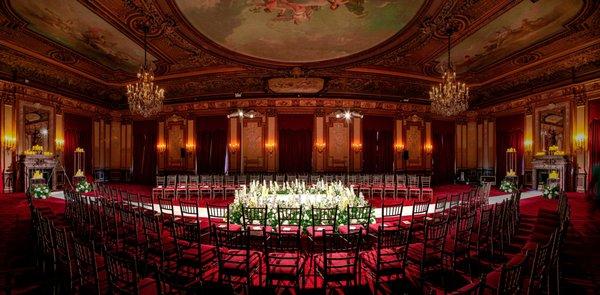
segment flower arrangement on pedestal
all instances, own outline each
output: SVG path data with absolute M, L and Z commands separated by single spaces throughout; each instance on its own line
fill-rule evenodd
M 247 187 L 245 186 L 235 192 L 235 198 L 233 202 L 230 206 L 230 213 L 231 221 L 237 223 L 242 223 L 242 207 L 263 207 L 267 206 L 268 210 L 267 223 L 272 226 L 277 225 L 277 206 L 281 207 L 296 208 L 303 207 L 302 228 L 305 229 L 311 224 L 310 213 L 310 206 L 326 208 L 338 206 L 337 220 L 338 224 L 343 224 L 347 222 L 347 206 L 367 206 L 368 202 L 364 198 L 362 194 L 357 196 L 351 187 L 347 187 L 340 182 L 328 183 L 321 181 L 313 185 L 307 186 L 305 182 L 296 180 L 292 182 L 286 182 L 282 184 L 275 182 L 264 182 L 253 181 Z M 371 213 L 371 222 L 375 222 L 374 212 Z
M 510 194 L 517 192 L 517 188 L 515 183 L 511 181 L 504 179 L 506 180 L 502 180 L 500 186 L 500 190 L 507 193 L 512 193 Z
M 559 189 L 557 185 L 551 185 L 544 185 L 542 191 L 542 196 L 545 198 L 550 199 L 554 199 L 558 196 L 559 192 Z
M 80 180 L 82 181 L 79 181 L 75 188 L 76 192 L 80 193 L 84 193 L 91 192 L 93 188 L 91 184 L 84 179 Z
M 50 188 L 45 184 L 34 184 L 29 187 L 29 193 L 32 195 L 36 198 L 41 199 L 46 199 L 50 194 Z

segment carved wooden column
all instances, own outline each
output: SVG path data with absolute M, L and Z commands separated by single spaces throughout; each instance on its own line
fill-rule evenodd
M 265 141 L 266 159 L 266 168 L 267 172 L 273 172 L 278 171 L 278 136 L 277 117 L 277 113 L 275 108 L 269 108 L 266 113 L 267 132 L 267 136 Z
M 314 143 L 313 156 L 313 172 L 323 172 L 325 165 L 325 159 L 326 149 L 328 148 L 324 134 L 325 122 L 325 113 L 323 108 L 318 108 L 315 112 L 314 118 L 313 145 Z
M 587 188 L 587 159 L 588 153 L 587 149 L 588 135 L 588 126 L 587 122 L 588 118 L 587 111 L 588 113 L 588 105 L 587 107 L 588 100 L 585 88 L 582 86 L 578 87 L 573 87 L 574 97 L 574 101 L 576 106 L 574 114 L 573 135 L 573 149 L 575 154 L 573 166 L 576 167 L 575 175 L 576 182 L 575 187 L 577 192 L 585 192 Z
M 0 90 L 1 103 L 0 112 L 1 139 L 2 141 L 0 151 L 0 166 L 2 174 L 3 192 L 8 193 L 13 192 L 15 188 L 16 154 L 17 137 L 16 132 L 16 110 L 15 106 L 16 100 L 16 86 L 9 83 L 2 83 Z

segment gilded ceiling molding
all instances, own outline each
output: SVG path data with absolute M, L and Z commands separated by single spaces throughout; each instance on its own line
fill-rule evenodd
M 508 111 L 513 112 L 525 112 L 529 109 L 544 105 L 553 102 L 570 100 L 578 104 L 578 99 L 582 104 L 587 97 L 588 97 L 589 89 L 596 89 L 600 90 L 600 78 L 592 80 L 565 86 L 526 96 L 518 99 L 503 103 L 498 104 L 480 109 L 479 112 L 480 115 L 489 115 L 494 116 L 499 113 L 504 113 Z

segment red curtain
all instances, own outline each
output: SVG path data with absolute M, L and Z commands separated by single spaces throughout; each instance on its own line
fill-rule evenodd
M 589 187 L 592 192 L 594 191 L 594 186 L 596 186 L 595 190 L 596 194 L 600 194 L 600 99 L 589 101 L 589 113 L 588 144 L 588 148 L 590 157 L 590 161 L 588 169 L 588 178 L 590 181 Z
M 432 141 L 433 147 L 432 162 L 432 171 L 433 169 L 432 181 L 436 184 L 450 183 L 454 180 L 455 170 L 455 124 L 452 122 L 436 120 L 432 122 Z
M 367 173 L 375 173 L 392 172 L 393 170 L 394 150 L 393 152 L 394 138 L 393 134 L 394 126 L 394 118 L 390 117 L 372 116 L 365 116 L 363 120 L 363 171 Z
M 64 166 L 67 177 L 72 178 L 75 172 L 74 169 L 75 148 L 79 147 L 83 148 L 85 152 L 85 174 L 89 176 L 92 174 L 92 134 L 93 127 L 92 118 L 79 115 L 64 113 L 64 148 L 63 152 L 64 158 Z
M 312 167 L 312 151 L 313 125 L 314 119 L 313 115 L 278 115 L 278 126 L 279 132 L 278 136 L 279 158 L 279 171 L 288 173 L 310 172 Z
M 198 117 L 196 121 L 197 139 L 197 170 L 201 173 L 224 173 L 225 169 L 225 161 L 227 145 L 227 131 L 229 122 L 226 116 L 209 116 L 207 117 Z
M 156 150 L 158 126 L 156 121 L 133 121 L 132 131 L 134 135 L 133 140 L 133 163 L 132 178 L 134 182 L 144 184 L 153 184 L 155 178 L 157 163 L 157 152 Z
M 496 120 L 496 137 L 497 143 L 496 147 L 497 169 L 497 180 L 500 181 L 506 176 L 506 150 L 509 148 L 515 148 L 517 152 L 516 168 L 517 175 L 522 175 L 523 171 L 523 162 L 524 148 L 523 144 L 524 136 L 524 115 L 521 114 L 515 115 L 500 117 Z

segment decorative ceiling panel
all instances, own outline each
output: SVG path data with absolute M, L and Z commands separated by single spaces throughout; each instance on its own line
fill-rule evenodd
M 166 88 L 166 104 L 233 98 L 235 93 L 242 93 L 243 97 L 303 97 L 303 89 L 283 94 L 270 90 L 268 80 L 295 77 L 323 80 L 323 89 L 313 95 L 320 98 L 359 98 L 428 104 L 428 89 L 440 80 L 439 63 L 445 60 L 446 44 L 444 30 L 449 22 L 459 30 L 453 37 L 453 58 L 460 72 L 459 77 L 472 87 L 471 104 L 474 109 L 514 99 L 549 87 L 600 76 L 600 1 L 590 0 L 333 0 L 95 0 L 2 0 L 0 4 L 0 77 L 20 83 L 27 81 L 32 85 L 98 104 L 106 104 L 118 108 L 125 108 L 125 84 L 132 81 L 143 58 L 143 25 L 149 25 L 148 51 L 155 66 L 156 82 Z
M 471 72 L 479 72 L 487 66 L 506 57 L 510 54 L 534 45 L 538 42 L 552 35 L 566 30 L 564 25 L 577 14 L 583 5 L 582 0 L 546 0 L 544 1 L 523 1 L 460 42 L 452 48 L 452 61 L 458 73 Z M 444 54 L 437 62 L 445 62 L 448 54 Z
M 11 3 L 15 11 L 28 23 L 27 28 L 53 41 L 80 53 L 113 69 L 120 69 L 128 72 L 135 73 L 143 61 L 144 55 L 143 49 L 103 19 L 77 1 L 65 0 L 40 1 L 35 0 L 13 0 Z M 150 60 L 154 59 L 149 55 Z

